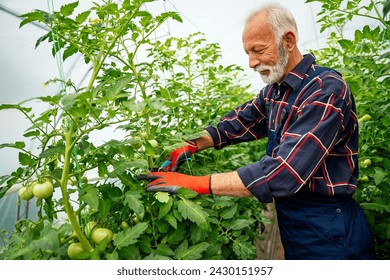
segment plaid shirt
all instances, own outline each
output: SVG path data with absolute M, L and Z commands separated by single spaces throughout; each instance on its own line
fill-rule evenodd
M 324 71 L 310 81 L 299 93 L 292 107 L 291 112 L 282 129 L 280 143 L 273 151 L 271 156 L 267 155 L 255 163 L 239 168 L 237 171 L 245 186 L 262 202 L 272 202 L 272 198 L 289 196 L 303 189 L 326 196 L 351 196 L 357 187 L 358 167 L 357 153 L 358 149 L 358 126 L 355 105 L 353 97 L 341 75 L 333 71 Z M 234 110 L 225 115 L 215 127 L 205 127 L 212 137 L 214 142 L 214 148 L 220 149 L 227 145 L 259 139 L 267 136 L 268 130 L 266 123 L 266 112 L 269 112 L 268 121 L 268 127 L 272 130 L 279 124 L 282 117 L 282 109 L 286 107 L 294 92 L 299 90 L 303 82 L 317 66 L 313 55 L 307 53 L 301 61 L 285 78 L 280 84 L 276 83 L 267 86 L 253 99 L 241 105 Z

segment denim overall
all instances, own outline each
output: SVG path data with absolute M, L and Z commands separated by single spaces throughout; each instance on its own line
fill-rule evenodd
M 312 192 L 303 187 L 299 192 L 289 197 L 275 198 L 275 204 L 282 243 L 285 251 L 285 259 L 312 260 L 318 259 L 327 260 L 350 259 L 374 259 L 373 240 L 371 232 L 362 210 L 356 201 L 349 197 L 330 197 L 322 196 Z M 282 113 L 280 124 L 276 127 L 275 131 L 268 129 L 268 142 L 266 152 L 270 157 L 273 149 L 280 143 L 281 133 L 284 124 L 299 93 L 311 80 L 322 72 L 330 69 L 321 67 L 317 67 L 308 78 L 304 79 L 300 88 L 292 94 L 294 94 L 292 99 Z M 267 110 L 267 117 L 266 122 L 268 127 L 268 122 L 269 110 Z

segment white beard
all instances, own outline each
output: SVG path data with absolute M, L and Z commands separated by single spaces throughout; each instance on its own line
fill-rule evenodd
M 268 84 L 269 85 L 279 81 L 283 78 L 284 72 L 288 62 L 288 53 L 284 48 L 282 44 L 282 42 L 281 41 L 278 47 L 278 59 L 277 64 L 273 66 L 265 65 L 262 64 L 255 67 L 254 70 L 259 73 L 264 83 Z M 261 74 L 261 71 L 265 71 L 263 70 L 268 70 L 270 74 L 266 75 Z

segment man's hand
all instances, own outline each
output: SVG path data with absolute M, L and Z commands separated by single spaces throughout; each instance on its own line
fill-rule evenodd
M 171 152 L 159 169 L 159 170 L 164 171 L 177 171 L 182 164 L 187 160 L 189 159 L 192 154 L 196 153 L 198 149 L 197 145 L 195 141 L 188 141 L 187 144 L 179 148 L 178 148 Z
M 139 175 L 138 179 L 151 181 L 147 186 L 147 191 L 152 192 L 162 191 L 164 192 L 175 193 L 180 188 L 185 188 L 190 189 L 195 191 L 199 194 L 211 194 L 210 183 L 210 175 L 206 176 L 192 176 L 174 172 L 148 172 L 150 173 Z

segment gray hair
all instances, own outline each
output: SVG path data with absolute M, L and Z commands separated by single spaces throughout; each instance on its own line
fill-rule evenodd
M 279 43 L 282 37 L 286 32 L 291 31 L 295 34 L 296 40 L 298 42 L 298 31 L 296 22 L 294 17 L 290 11 L 282 5 L 278 4 L 270 4 L 263 6 L 258 9 L 248 16 L 246 23 L 247 23 L 257 15 L 262 12 L 266 12 L 268 21 L 273 31 L 277 41 Z

